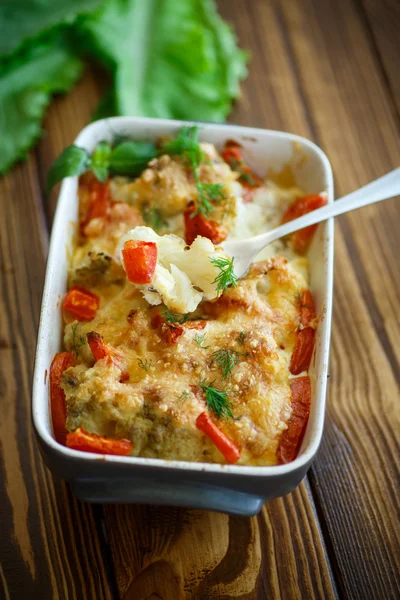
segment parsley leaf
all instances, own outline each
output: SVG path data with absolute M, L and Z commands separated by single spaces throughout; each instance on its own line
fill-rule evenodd
M 112 150 L 110 144 L 105 141 L 100 141 L 97 145 L 93 153 L 91 161 L 91 168 L 94 174 L 99 181 L 104 183 L 108 177 L 109 172 L 110 158 Z
M 91 165 L 91 159 L 86 150 L 75 145 L 71 145 L 65 149 L 52 165 L 48 173 L 46 189 L 48 194 L 52 187 L 63 179 L 70 176 L 78 176 L 87 171 Z
M 134 177 L 139 175 L 146 167 L 151 160 L 157 156 L 156 145 L 150 142 L 136 141 L 129 141 L 125 140 L 117 144 L 113 150 L 110 157 L 110 171 L 115 174 Z

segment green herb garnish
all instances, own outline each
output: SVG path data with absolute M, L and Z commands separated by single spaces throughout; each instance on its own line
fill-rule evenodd
M 115 145 L 110 158 L 110 170 L 113 174 L 134 177 L 139 176 L 141 172 L 145 169 L 150 161 L 157 156 L 156 145 L 150 142 L 134 141 L 129 141 L 125 140 Z
M 55 161 L 52 165 L 48 173 L 46 189 L 48 193 L 54 185 L 66 177 L 73 176 L 79 176 L 88 170 L 91 165 L 91 158 L 85 149 L 73 145 L 66 148 L 60 156 Z
M 71 328 L 72 334 L 72 341 L 73 351 L 76 357 L 78 356 L 78 349 L 83 346 L 87 343 L 87 340 L 85 336 L 81 334 L 77 335 L 77 329 L 79 325 L 79 323 L 74 323 Z
M 217 283 L 217 292 L 224 292 L 229 286 L 236 287 L 237 283 L 237 277 L 234 272 L 234 257 L 230 260 L 224 257 L 213 257 L 209 259 L 213 265 L 220 269 L 220 272 L 217 276 L 212 283 Z
M 197 344 L 199 348 L 205 349 L 209 349 L 211 347 L 209 346 L 204 346 L 202 345 L 205 340 L 206 334 L 195 334 L 194 339 L 195 343 Z
M 201 380 L 199 383 L 199 387 L 203 390 L 205 397 L 207 407 L 215 413 L 218 418 L 234 418 L 232 411 L 232 404 L 226 391 L 213 387 L 214 381 L 207 384 L 205 380 Z
M 234 367 L 242 360 L 241 357 L 245 355 L 232 349 L 227 348 L 223 348 L 216 351 L 211 355 L 210 360 L 210 366 L 216 363 L 221 371 L 222 377 L 225 380 L 229 380 L 231 376 L 231 373 Z
M 246 172 L 242 170 L 239 170 L 239 180 L 241 180 L 247 183 L 252 186 L 256 186 L 256 182 L 251 174 Z
M 160 230 L 168 224 L 160 216 L 159 211 L 155 208 L 149 209 L 147 208 L 142 211 L 143 218 L 146 224 L 151 226 L 155 230 Z
M 241 331 L 238 335 L 236 339 L 236 340 L 239 345 L 243 345 L 246 339 L 247 335 L 247 333 L 243 331 Z
M 184 126 L 179 131 L 175 138 L 163 144 L 162 151 L 168 154 L 181 156 L 189 161 L 192 167 L 197 168 L 203 159 L 204 155 L 199 145 L 198 135 L 199 127 L 197 126 Z
M 152 362 L 146 359 L 143 363 L 143 360 L 138 358 L 137 360 L 140 367 L 146 371 L 147 372 L 148 372 L 152 364 Z
M 93 153 L 91 160 L 91 168 L 96 178 L 101 182 L 105 182 L 109 174 L 110 158 L 112 151 L 111 147 L 109 143 L 105 141 L 100 141 L 97 145 Z
M 184 314 L 174 313 L 168 310 L 163 314 L 163 315 L 166 320 L 171 323 L 176 323 L 181 324 L 185 323 L 188 319 L 189 317 L 189 313 Z
M 154 143 L 145 142 L 121 141 L 112 148 L 108 142 L 100 141 L 91 155 L 84 149 L 74 145 L 67 147 L 53 164 L 48 174 L 47 185 L 47 191 L 64 178 L 71 176 L 78 176 L 91 169 L 99 181 L 105 182 L 110 173 L 117 175 L 138 176 L 146 167 L 149 161 L 158 155 Z
M 200 213 L 207 217 L 214 209 L 213 203 L 216 203 L 225 198 L 222 184 L 202 183 L 199 178 L 198 169 L 201 163 L 205 158 L 198 141 L 198 132 L 199 128 L 196 126 L 184 126 L 179 132 L 176 138 L 164 144 L 161 150 L 168 154 L 177 155 L 187 161 L 192 170 L 195 181 L 197 193 L 197 210 L 190 216 L 194 217 L 196 214 Z
M 185 390 L 178 396 L 177 397 L 178 401 L 181 401 L 183 404 L 191 395 L 191 393 L 189 391 Z

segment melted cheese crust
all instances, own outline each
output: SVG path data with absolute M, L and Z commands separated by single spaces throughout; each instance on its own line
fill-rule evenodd
M 112 207 L 127 207 L 127 217 L 101 224 L 98 235 L 80 238 L 73 254 L 68 283 L 84 285 L 100 296 L 100 307 L 92 322 L 71 321 L 71 315 L 65 314 L 65 348 L 75 353 L 77 365 L 64 372 L 62 383 L 67 403 L 67 430 L 72 431 L 79 427 L 100 435 L 133 440 L 133 455 L 190 461 L 224 463 L 225 459 L 213 444 L 195 425 L 197 416 L 208 409 L 199 381 L 229 392 L 234 418 L 218 420 L 218 427 L 240 447 L 241 454 L 238 465 L 275 465 L 277 446 L 291 414 L 290 372 L 289 367 L 299 322 L 298 292 L 307 288 L 307 262 L 305 258 L 276 256 L 254 264 L 248 275 L 234 288 L 229 288 L 217 301 L 204 301 L 182 326 L 183 332 L 174 340 L 175 326 L 157 318 L 166 308 L 149 306 L 137 289 L 126 280 L 117 255 L 118 239 L 133 225 L 144 223 L 139 209 L 120 202 L 122 197 L 132 205 L 141 198 L 146 205 L 153 203 L 149 187 L 140 192 L 148 177 L 147 170 L 132 184 L 120 179 L 112 182 L 113 198 L 119 202 Z M 105 359 L 95 362 L 85 337 L 89 331 L 97 331 L 115 351 L 119 362 L 129 374 L 129 380 L 121 383 L 119 368 Z M 237 362 L 226 378 L 212 354 L 221 349 L 235 350 Z M 213 180 L 231 182 L 234 177 L 225 163 Z M 165 217 L 175 216 L 177 211 L 168 191 L 164 207 Z M 164 166 L 168 170 L 162 185 L 167 188 L 173 161 L 169 159 Z M 179 165 L 178 191 L 184 181 L 183 166 Z M 162 197 L 153 190 L 156 206 L 162 206 Z M 288 203 L 285 191 L 283 208 Z M 297 189 L 292 195 L 292 200 L 299 194 Z M 283 210 L 276 203 L 275 211 Z

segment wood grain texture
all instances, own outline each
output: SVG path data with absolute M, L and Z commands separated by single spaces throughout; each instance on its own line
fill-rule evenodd
M 400 540 L 396 496 L 399 484 L 398 442 L 400 430 L 400 420 L 398 408 L 398 342 L 399 326 L 397 306 L 400 280 L 391 274 L 398 273 L 399 247 L 396 237 L 400 220 L 398 200 L 373 206 L 340 219 L 336 247 L 336 281 L 331 373 L 327 426 L 321 452 L 310 475 L 317 502 L 322 508 L 324 524 L 332 541 L 344 591 L 352 598 L 395 598 L 400 596 L 398 569 L 400 562 Z M 323 146 L 331 160 L 336 176 L 338 193 L 345 193 L 397 166 L 400 154 L 399 132 L 385 82 L 356 9 L 348 1 L 328 2 L 304 1 L 301 8 L 297 2 L 282 3 L 280 10 L 305 103 L 308 108 L 316 141 Z M 378 230 L 381 244 L 375 243 Z
M 398 117 L 400 120 L 400 83 L 399 68 L 400 46 L 400 3 L 396 0 L 359 0 L 366 14 L 366 27 L 371 31 L 371 43 L 372 49 L 376 51 L 377 59 L 381 62 L 383 73 L 387 80 L 389 90 L 396 108 Z
M 31 378 L 48 236 L 41 202 L 42 196 L 37 175 L 37 166 L 33 152 L 27 162 L 17 167 L 0 181 L 0 393 L 1 408 L 0 429 L 1 458 L 0 469 L 1 508 L 0 513 L 0 561 L 1 565 L 0 596 L 14 600 L 22 598 L 51 598 L 78 599 L 83 597 L 110 598 L 111 594 L 99 538 L 91 509 L 75 500 L 64 483 L 54 481 L 42 462 L 32 430 L 30 410 Z
M 258 517 L 249 519 L 175 508 L 132 506 L 91 507 L 75 500 L 66 484 L 54 481 L 43 465 L 33 440 L 29 409 L 30 381 L 45 257 L 56 194 L 42 207 L 45 174 L 51 162 L 90 120 L 104 86 L 102 75 L 90 68 L 83 79 L 68 96 L 54 100 L 45 121 L 46 134 L 25 165 L 16 167 L 0 184 L 0 398 L 2 402 L 0 484 L 3 498 L 0 511 L 0 598 L 60 598 L 187 599 L 238 598 L 242 600 L 309 598 L 390 599 L 400 598 L 399 463 L 398 365 L 400 360 L 398 307 L 399 287 L 399 203 L 394 200 L 337 219 L 335 281 L 335 303 L 328 407 L 324 437 L 318 457 L 307 477 L 293 494 L 267 504 Z M 251 71 L 230 120 L 238 123 L 291 131 L 315 140 L 327 153 L 333 165 L 338 195 L 346 193 L 398 165 L 400 153 L 398 120 L 399 79 L 396 58 L 398 9 L 395 0 L 221 0 L 217 3 L 223 16 L 235 25 L 241 44 L 252 52 Z
M 302 483 L 296 491 L 288 497 L 276 500 L 265 506 L 259 516 L 250 519 L 207 512 L 174 508 L 136 506 L 113 506 L 106 509 L 106 526 L 109 533 L 121 596 L 128 600 L 160 597 L 164 600 L 187 598 L 196 599 L 225 599 L 256 600 L 260 598 L 335 598 L 335 591 L 321 539 L 317 518 L 306 483 Z

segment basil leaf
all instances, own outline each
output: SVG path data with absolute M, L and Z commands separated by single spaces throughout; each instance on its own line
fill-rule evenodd
M 146 167 L 150 160 L 151 160 L 157 156 L 155 144 L 144 142 L 124 141 L 117 145 L 111 153 L 110 162 L 110 171 L 116 174 L 131 176 L 138 176 Z
M 65 149 L 61 155 L 57 158 L 51 167 L 48 174 L 46 190 L 48 194 L 54 185 L 66 177 L 80 175 L 90 168 L 91 160 L 86 150 L 75 145 L 71 145 Z
M 98 180 L 105 183 L 109 173 L 109 166 L 111 151 L 111 147 L 109 143 L 105 141 L 100 141 L 96 147 L 92 157 L 91 169 Z

